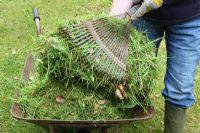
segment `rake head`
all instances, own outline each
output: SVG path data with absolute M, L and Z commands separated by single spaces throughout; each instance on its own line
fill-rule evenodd
M 115 79 L 117 79 L 121 80 L 125 78 L 126 72 L 126 65 L 128 53 L 128 47 L 129 29 L 128 27 L 124 25 L 120 25 L 120 26 L 109 20 L 109 18 L 102 18 L 102 19 L 72 24 L 60 28 L 60 33 L 69 40 L 72 45 L 73 48 L 77 48 L 77 47 L 82 49 L 82 55 L 84 52 L 84 55 L 87 59 L 99 72 L 108 74 L 110 76 Z

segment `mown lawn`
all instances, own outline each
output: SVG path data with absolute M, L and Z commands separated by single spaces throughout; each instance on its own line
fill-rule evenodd
M 82 16 L 90 16 L 87 18 L 92 18 L 103 12 L 108 12 L 111 1 L 109 0 L 33 0 L 0 0 L 0 133 L 47 133 L 47 130 L 37 126 L 30 124 L 22 122 L 17 121 L 11 117 L 10 113 L 10 109 L 12 102 L 12 97 L 15 92 L 15 87 L 18 83 L 21 77 L 21 73 L 26 57 L 30 52 L 33 47 L 36 47 L 35 40 L 36 37 L 35 32 L 35 26 L 33 21 L 32 10 L 33 7 L 38 7 L 40 11 L 43 32 L 56 29 L 59 22 L 67 19 L 78 18 Z M 140 123 L 132 123 L 128 125 L 122 126 L 120 129 L 120 133 L 163 133 L 163 99 L 160 93 L 163 87 L 163 80 L 165 68 L 165 62 L 161 60 L 161 69 L 156 86 L 152 95 L 152 100 L 154 103 L 157 115 L 151 120 L 146 122 Z M 189 110 L 188 115 L 186 129 L 186 133 L 199 133 L 200 131 L 200 86 L 200 72 L 198 72 L 196 79 L 195 89 L 195 93 L 197 98 L 196 104 Z M 160 56 L 165 57 L 165 49 L 163 45 L 160 51 Z

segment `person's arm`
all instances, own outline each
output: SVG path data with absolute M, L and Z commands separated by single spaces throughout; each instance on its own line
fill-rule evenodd
M 115 16 L 125 14 L 126 14 L 128 10 L 132 7 L 133 0 L 113 0 L 112 6 L 111 7 L 110 16 Z M 126 15 L 123 16 L 125 17 Z

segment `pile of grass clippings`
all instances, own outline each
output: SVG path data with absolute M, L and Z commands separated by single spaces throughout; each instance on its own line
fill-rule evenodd
M 156 58 L 153 51 L 153 42 L 151 42 L 144 36 L 132 28 L 130 32 L 128 60 L 127 63 L 127 77 L 125 81 L 120 81 L 113 79 L 108 76 L 101 73 L 84 57 L 83 50 L 78 48 L 71 48 L 71 43 L 59 33 L 59 31 L 52 34 L 45 35 L 40 37 L 41 44 L 39 46 L 35 51 L 33 55 L 36 62 L 36 72 L 32 74 L 29 81 L 22 86 L 20 93 L 20 97 L 17 101 L 23 109 L 24 115 L 33 118 L 48 119 L 71 120 L 96 120 L 121 119 L 130 118 L 132 108 L 136 106 L 140 106 L 144 108 L 144 111 L 151 103 L 148 96 L 151 92 L 156 75 L 157 68 L 156 65 Z M 116 90 L 123 88 L 123 98 L 120 100 L 116 95 Z M 61 98 L 61 102 L 57 102 L 57 98 Z M 87 51 L 87 46 L 83 49 Z

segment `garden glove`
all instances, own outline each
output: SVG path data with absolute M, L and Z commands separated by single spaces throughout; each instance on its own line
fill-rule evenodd
M 145 14 L 151 11 L 161 7 L 163 3 L 163 0 L 145 0 L 141 1 L 137 0 L 133 0 L 132 3 L 134 5 L 139 3 L 140 1 L 141 3 L 139 7 L 138 5 L 135 9 L 135 6 L 129 10 L 127 10 L 128 14 L 130 15 L 132 20 L 138 19 L 138 18 L 143 16 Z

